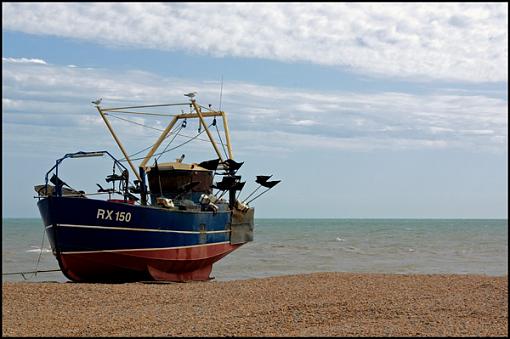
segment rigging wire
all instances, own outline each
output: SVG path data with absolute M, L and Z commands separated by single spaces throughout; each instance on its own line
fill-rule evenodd
M 144 127 L 152 129 L 163 133 L 164 129 L 157 128 L 152 126 L 150 126 L 143 124 L 127 119 L 115 116 L 110 113 L 104 114 L 130 123 L 131 123 Z M 188 135 L 182 134 L 177 134 L 181 137 L 190 138 L 195 138 L 193 137 Z M 198 138 L 197 140 L 205 142 L 211 142 L 207 139 Z M 167 138 L 171 135 L 169 134 L 166 138 Z M 153 146 L 148 147 L 149 148 Z
M 179 129 L 173 136 L 170 141 L 162 152 L 153 154 L 153 156 L 158 156 L 156 160 L 160 158 L 162 154 L 169 152 L 178 148 L 194 140 L 198 140 L 206 142 L 211 142 L 209 140 L 198 138 L 205 130 L 200 128 L 202 124 L 199 124 L 198 134 L 192 137 L 178 133 L 186 126 L 186 120 L 184 120 Z M 104 114 L 126 122 L 135 124 L 144 127 L 156 130 L 162 133 L 164 130 L 154 127 L 150 126 L 127 119 L 119 117 L 114 115 L 110 112 Z M 177 135 L 178 136 L 189 138 L 190 139 L 170 149 L 167 149 L 169 145 L 173 142 Z M 228 157 L 227 153 L 216 122 L 216 116 L 212 123 L 207 127 L 215 126 L 217 132 L 224 152 L 227 159 Z M 155 143 L 150 146 L 130 155 L 130 158 L 143 152 L 147 150 L 155 145 Z M 140 160 L 144 159 L 145 157 L 139 158 L 132 158 L 133 161 Z M 119 161 L 125 162 L 127 159 L 122 157 Z M 169 137 L 174 132 L 170 132 L 170 134 L 165 137 L 165 139 Z M 191 104 L 190 107 L 191 110 Z
M 105 113 L 110 112 L 125 114 L 131 114 L 142 115 L 161 116 L 167 117 L 174 116 L 174 114 L 167 114 L 157 113 L 141 112 L 127 111 L 115 110 L 113 111 L 104 111 Z
M 167 145 L 161 153 L 156 159 L 156 161 L 165 153 L 167 149 L 170 145 L 175 139 L 180 131 L 187 125 L 183 122 L 179 128 L 175 133 L 171 140 L 169 141 Z
M 156 152 L 153 156 L 161 155 L 161 154 L 169 152 L 178 148 L 198 138 L 198 136 L 204 132 L 206 130 L 203 130 L 195 136 L 184 142 L 179 145 L 176 146 L 163 152 L 157 153 Z M 146 157 L 139 157 L 141 158 L 136 158 L 130 160 L 136 161 L 134 160 L 141 160 L 145 158 Z M 200 140 L 202 139 L 197 139 Z
M 152 148 L 156 143 L 153 144 L 141 150 L 130 155 L 129 156 L 130 158 L 148 150 Z M 118 160 L 124 162 L 128 160 L 125 158 L 122 158 Z M 171 136 L 172 132 L 165 137 L 165 139 Z M 138 160 L 143 159 L 145 158 L 136 158 L 134 159 L 131 160 Z M 176 135 L 182 136 L 184 135 L 175 134 L 174 137 L 174 139 Z M 188 136 L 187 136 L 185 137 L 192 138 Z M 202 139 L 198 139 L 201 140 L 202 142 Z
M 221 112 L 222 101 L 222 97 L 223 81 L 223 76 L 222 74 L 221 81 L 220 97 L 219 102 L 219 109 Z
M 225 155 L 226 159 L 230 158 L 229 157 L 225 148 L 225 146 L 223 142 L 220 134 L 219 131 L 216 121 L 216 117 L 215 117 L 212 124 L 215 128 L 217 132 L 220 142 L 222 146 L 223 151 Z
M 177 103 L 173 104 L 159 104 L 153 105 L 133 106 L 124 107 L 108 108 L 103 108 L 102 111 L 105 112 L 117 111 L 120 110 L 138 108 L 145 108 L 160 107 L 179 106 L 184 106 L 190 104 L 188 103 Z
M 159 131 L 159 132 L 163 132 L 165 130 L 150 126 L 127 119 L 116 116 L 110 113 L 106 113 L 104 114 L 115 118 L 121 120 L 138 125 L 144 127 Z
M 228 160 L 229 157 L 225 148 L 225 144 L 224 144 L 220 133 L 217 124 L 217 120 L 215 116 L 212 123 L 209 127 L 211 126 L 211 125 L 215 127 L 216 131 L 217 131 L 218 137 L 222 146 L 225 156 Z M 214 110 L 210 108 L 211 105 L 208 106 L 210 107 L 207 107 L 200 105 L 200 108 L 208 110 L 212 112 L 214 112 Z M 221 101 L 220 103 L 220 111 L 221 109 Z M 200 129 L 199 130 L 200 132 Z
M 114 118 L 138 125 L 144 127 L 156 130 L 160 132 L 163 132 L 164 130 L 143 124 L 127 119 L 119 117 L 116 116 L 110 113 L 105 114 Z M 176 133 L 178 136 L 187 138 L 191 140 L 197 140 L 205 142 L 210 142 L 209 140 L 190 136 L 184 134 Z M 129 158 L 137 155 L 152 148 L 155 144 L 155 143 L 145 148 L 130 155 L 129 154 Z M 126 158 L 121 158 L 118 160 L 123 162 L 127 161 Z M 170 137 L 173 132 L 170 132 L 165 138 L 165 139 L 169 137 Z M 144 158 L 137 158 L 135 159 L 131 159 L 134 160 L 139 160 Z M 184 120 L 183 125 L 185 122 Z
M 122 120 L 139 126 L 145 127 L 161 132 L 165 131 L 164 130 L 160 128 L 149 126 L 143 124 L 135 121 L 119 117 L 114 115 L 110 113 L 105 113 L 105 115 L 107 115 L 116 119 Z

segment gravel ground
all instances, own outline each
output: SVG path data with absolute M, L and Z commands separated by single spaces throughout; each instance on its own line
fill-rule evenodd
M 223 282 L 158 283 L 100 284 L 6 282 L 2 284 L 2 336 L 8 336 L 508 336 L 508 277 L 491 277 L 479 275 L 415 275 L 336 273 L 308 274 Z

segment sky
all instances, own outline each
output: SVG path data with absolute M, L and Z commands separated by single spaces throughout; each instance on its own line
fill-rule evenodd
M 44 183 L 44 176 L 58 158 L 69 152 L 107 150 L 118 158 L 123 157 L 91 101 L 101 98 L 103 107 L 187 102 L 184 93 L 197 92 L 197 102 L 227 112 L 235 161 L 245 161 L 239 172 L 247 182 L 241 199 L 256 188 L 255 175 L 271 175 L 282 183 L 253 202 L 256 218 L 508 218 L 508 3 L 95 3 L 2 3 L 2 217 L 39 217 L 33 186 Z M 111 170 L 111 163 L 98 159 L 69 159 L 62 164 L 61 178 L 75 188 L 93 192 Z M 117 119 L 110 119 L 130 155 L 153 144 L 160 132 Z M 199 139 L 163 156 L 160 161 L 172 161 L 184 153 L 186 163 L 216 158 L 211 146 Z M 162 117 L 139 117 L 132 118 L 138 123 L 162 129 L 170 122 Z M 187 136 L 196 135 L 198 126 L 191 123 L 185 129 Z M 178 114 L 181 108 L 167 108 L 160 113 Z M 173 141 L 177 144 L 189 140 L 180 136 Z

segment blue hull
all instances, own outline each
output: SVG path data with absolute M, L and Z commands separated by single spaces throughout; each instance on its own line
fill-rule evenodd
M 76 281 L 107 281 L 160 280 L 208 280 L 213 263 L 240 246 L 241 244 L 231 244 L 231 211 L 191 211 L 171 210 L 153 207 L 75 197 L 48 197 L 39 201 L 38 206 L 54 253 L 64 274 L 70 279 Z
M 209 211 L 195 212 L 168 210 L 147 206 L 138 206 L 120 203 L 89 199 L 69 197 L 50 197 L 39 201 L 38 205 L 52 246 L 56 251 L 63 252 L 98 250 L 156 248 L 175 247 L 229 241 L 230 211 L 213 213 Z M 57 241 L 55 242 L 55 231 L 51 228 L 56 228 Z

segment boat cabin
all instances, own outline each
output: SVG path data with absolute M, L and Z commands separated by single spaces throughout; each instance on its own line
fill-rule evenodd
M 214 172 L 204 168 L 196 164 L 188 164 L 177 162 L 172 162 L 168 163 L 162 163 L 149 167 L 146 172 L 149 186 L 151 201 L 151 205 L 157 205 L 157 198 L 168 198 L 174 200 L 190 200 L 196 203 L 199 202 L 200 197 L 203 193 L 208 195 L 212 193 L 212 188 Z

